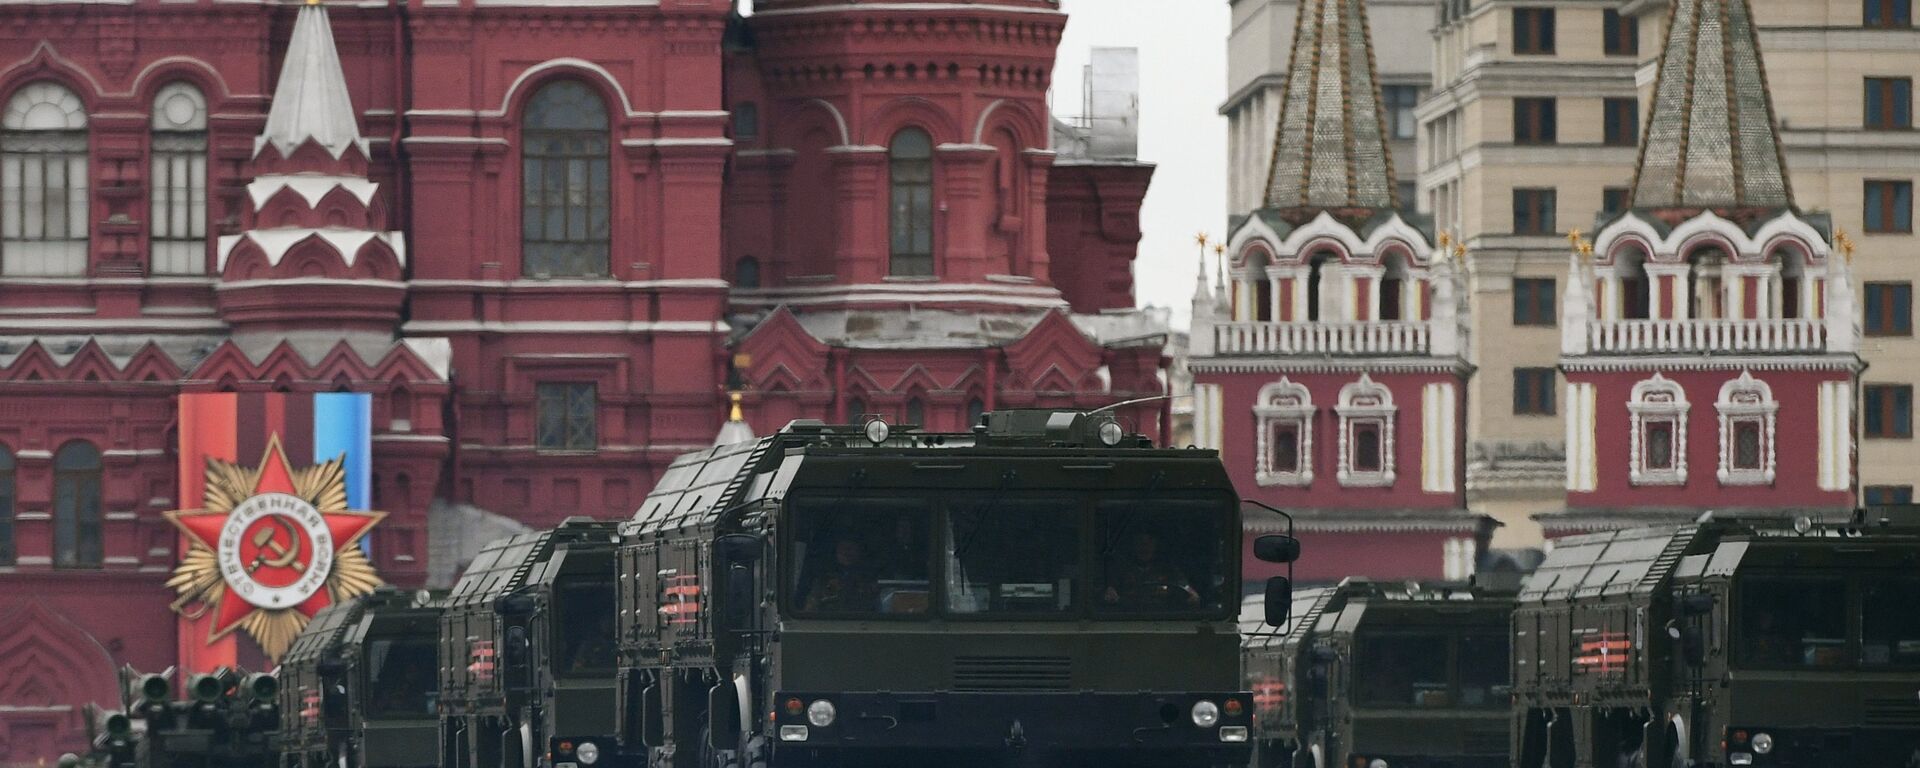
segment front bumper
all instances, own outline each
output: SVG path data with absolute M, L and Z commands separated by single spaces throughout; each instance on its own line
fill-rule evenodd
M 1245 765 L 1250 758 L 1251 700 L 1246 692 L 1120 693 L 846 693 L 787 691 L 777 694 L 772 733 L 776 765 L 897 760 L 902 757 L 942 757 L 1048 763 L 1097 761 L 1099 765 Z M 822 698 L 832 703 L 837 715 L 828 726 L 811 726 L 803 708 Z M 1210 701 L 1221 710 L 1217 724 L 1198 727 L 1190 717 L 1195 702 Z M 786 707 L 787 701 L 800 701 L 802 711 L 796 714 Z

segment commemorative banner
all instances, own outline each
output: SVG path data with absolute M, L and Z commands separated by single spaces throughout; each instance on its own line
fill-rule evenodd
M 365 535 L 385 514 L 370 510 L 370 396 L 363 393 L 193 393 L 180 396 L 179 480 L 181 508 L 165 515 L 181 532 L 181 559 L 167 584 L 177 595 L 171 606 L 180 617 L 180 660 L 187 671 L 205 671 L 236 662 L 235 631 L 242 630 L 275 662 L 310 618 L 327 605 L 370 592 L 382 583 L 363 547 Z

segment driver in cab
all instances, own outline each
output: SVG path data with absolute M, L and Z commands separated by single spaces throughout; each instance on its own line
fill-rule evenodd
M 1130 607 L 1155 607 L 1199 604 L 1200 596 L 1181 572 L 1160 557 L 1158 540 L 1149 532 L 1137 532 L 1130 537 L 1128 553 L 1110 566 L 1108 585 L 1103 596 L 1105 603 Z
M 833 562 L 821 573 L 815 576 L 810 585 L 804 603 L 805 610 L 827 612 L 860 612 L 875 610 L 879 595 L 879 586 L 875 571 L 866 561 L 864 547 L 857 539 L 843 538 L 835 543 Z

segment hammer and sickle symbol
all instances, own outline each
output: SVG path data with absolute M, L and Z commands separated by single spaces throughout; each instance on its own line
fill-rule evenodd
M 290 545 L 282 543 L 275 533 L 274 527 L 262 526 L 253 535 L 252 542 L 259 550 L 247 569 L 250 574 L 263 566 L 279 568 L 290 567 L 297 572 L 304 572 L 305 564 L 297 559 L 301 549 L 301 541 L 297 531 L 283 516 L 269 514 L 266 519 L 285 532 Z M 269 558 L 269 551 L 275 555 Z

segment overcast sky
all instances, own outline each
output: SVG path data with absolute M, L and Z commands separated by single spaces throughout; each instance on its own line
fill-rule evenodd
M 1080 112 L 1083 68 L 1093 47 L 1133 47 L 1139 49 L 1141 76 L 1141 159 L 1158 164 L 1142 214 L 1143 237 L 1134 271 L 1140 304 L 1171 307 L 1176 327 L 1186 327 L 1196 262 L 1195 233 L 1205 232 L 1217 239 L 1225 234 L 1226 126 L 1217 109 L 1226 96 L 1226 44 L 1231 10 L 1223 0 L 1063 0 L 1070 19 L 1059 51 L 1054 80 L 1056 113 Z

